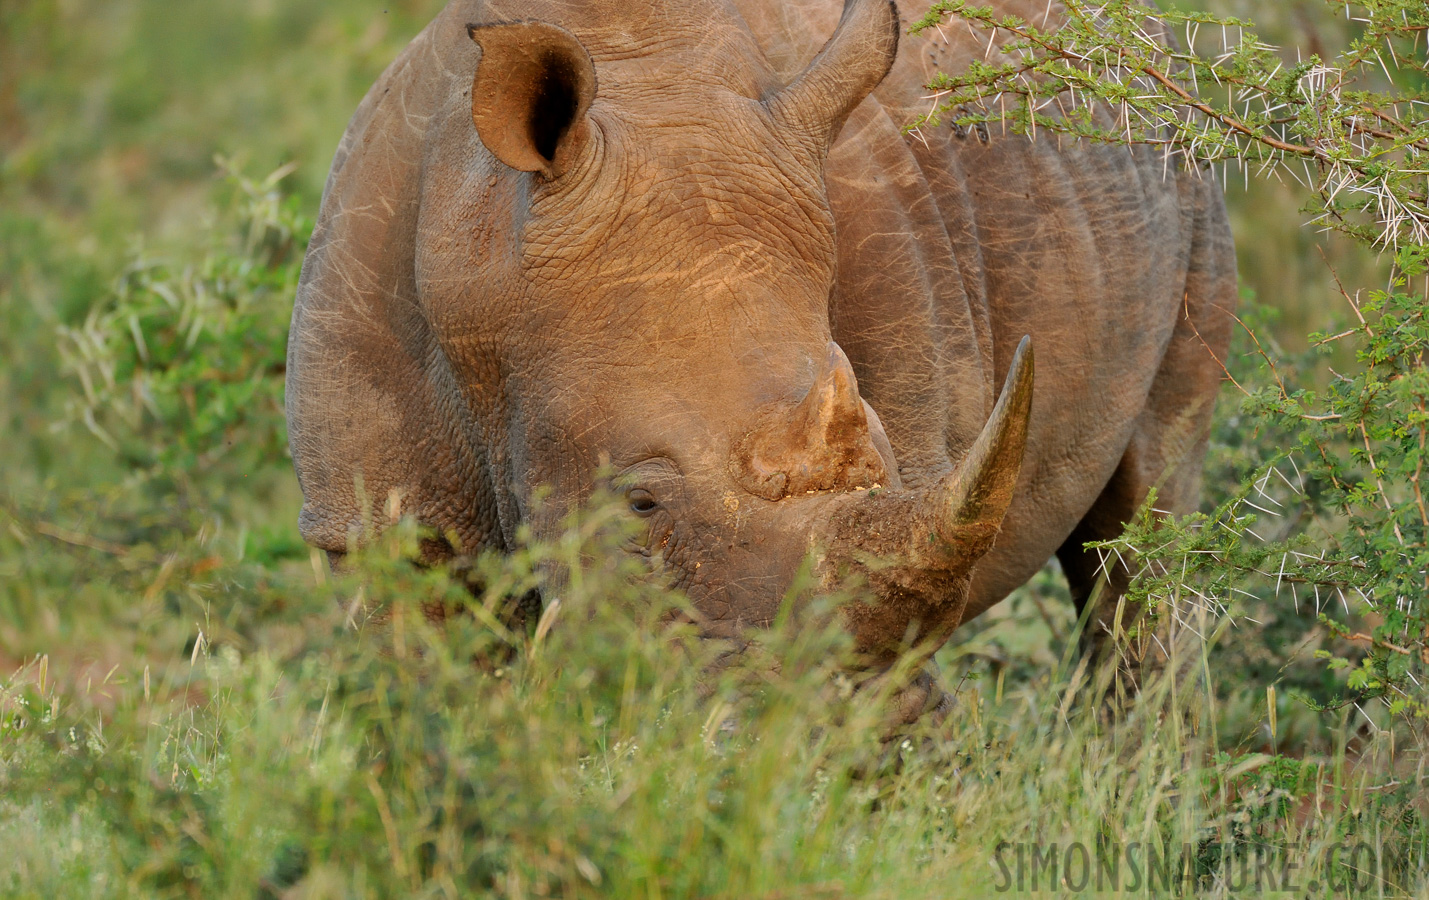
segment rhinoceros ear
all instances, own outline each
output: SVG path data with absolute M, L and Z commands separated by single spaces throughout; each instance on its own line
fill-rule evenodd
M 767 101 L 768 108 L 776 121 L 821 156 L 827 152 L 848 116 L 886 76 L 896 58 L 900 26 L 899 15 L 893 0 L 845 0 L 843 12 L 835 33 L 806 70 L 785 89 Z
M 468 33 L 483 50 L 472 88 L 472 118 L 482 142 L 500 161 L 517 170 L 541 173 L 550 179 L 558 176 L 569 167 L 590 133 L 586 115 L 596 91 L 596 74 L 589 54 L 577 38 L 561 26 L 537 21 L 492 25 L 468 25 Z

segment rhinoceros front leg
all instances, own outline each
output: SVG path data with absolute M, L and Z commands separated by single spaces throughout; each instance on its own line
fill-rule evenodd
M 1141 604 L 1124 598 L 1132 575 L 1124 554 L 1103 556 L 1084 546 L 1090 542 L 1115 540 L 1137 513 L 1152 488 L 1157 490 L 1156 508 L 1179 516 L 1195 510 L 1199 494 L 1201 461 L 1204 455 L 1212 401 L 1208 397 L 1183 409 L 1178 428 L 1163 430 L 1159 424 L 1138 431 L 1112 478 L 1092 508 L 1057 551 L 1080 620 L 1085 623 L 1080 636 L 1080 651 L 1096 667 L 1115 662 L 1117 691 L 1128 696 L 1136 693 L 1147 678 L 1165 668 L 1172 641 L 1162 620 L 1148 631 L 1149 617 Z
M 1146 610 L 1122 600 L 1132 575 L 1120 561 L 1104 566 L 1097 553 L 1085 549 L 1085 543 L 1117 539 L 1155 488 L 1157 509 L 1180 516 L 1194 511 L 1199 503 L 1202 469 L 1216 395 L 1223 377 L 1237 295 L 1234 249 L 1218 187 L 1209 177 L 1189 190 L 1198 204 L 1185 284 L 1177 324 L 1128 447 L 1103 492 L 1057 552 L 1080 618 L 1085 614 L 1081 651 L 1095 660 L 1117 657 L 1118 686 L 1134 692 L 1150 673 L 1164 667 L 1169 641 L 1165 633 L 1146 634 L 1133 642 L 1119 639 L 1143 623 Z

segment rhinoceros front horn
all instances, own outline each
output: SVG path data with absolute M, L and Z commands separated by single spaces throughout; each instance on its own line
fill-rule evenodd
M 1034 369 L 1030 338 L 1024 337 L 1018 345 L 1000 397 L 981 432 L 955 470 L 929 487 L 918 491 L 871 492 L 864 501 L 851 504 L 832 521 L 828 544 L 836 568 L 846 560 L 871 557 L 881 560 L 873 569 L 884 574 L 874 580 L 909 585 L 907 576 L 922 579 L 917 573 L 953 575 L 964 574 L 992 546 L 1010 504 L 1018 478 L 1026 442 L 1033 389 Z
M 945 634 L 960 622 L 972 569 L 993 545 L 1013 497 L 1027 440 L 1034 376 L 1033 356 L 1029 338 L 1024 337 L 1017 347 L 1004 387 L 984 428 L 955 469 L 930 487 L 914 490 L 869 491 L 860 499 L 844 502 L 830 518 L 825 540 L 824 573 L 835 580 L 851 569 L 861 572 L 878 601 L 873 604 L 851 604 L 843 611 L 861 649 L 882 654 L 903 645 L 910 622 L 920 621 L 924 634 Z
M 939 535 L 949 545 L 992 543 L 1010 504 L 1019 475 L 1027 435 L 1034 381 L 1034 359 L 1029 336 L 1024 336 L 1019 343 L 999 399 L 981 433 L 959 465 L 926 499 L 932 506 L 929 518 L 936 522 Z

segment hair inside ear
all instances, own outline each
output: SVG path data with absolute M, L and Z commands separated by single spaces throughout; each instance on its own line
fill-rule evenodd
M 579 109 L 578 83 L 575 75 L 563 59 L 547 57 L 539 75 L 530 110 L 529 132 L 532 143 L 537 153 L 549 164 L 554 162 L 559 144 L 574 123 Z
M 587 51 L 571 33 L 558 26 L 542 22 L 525 22 L 501 25 L 468 26 L 470 35 L 483 49 L 471 92 L 473 121 L 484 146 L 511 168 L 556 177 L 566 168 L 589 133 L 583 121 L 595 94 L 595 71 Z

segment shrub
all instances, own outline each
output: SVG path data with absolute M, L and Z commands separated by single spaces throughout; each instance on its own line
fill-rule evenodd
M 913 29 L 920 32 L 953 18 L 982 35 L 990 54 L 959 74 L 942 73 L 932 82 L 936 107 L 913 127 L 1004 128 L 1018 134 L 1132 145 L 1198 177 L 1226 176 L 1232 164 L 1248 175 L 1288 175 L 1306 187 L 1307 219 L 1393 257 L 1388 287 L 1340 292 L 1353 318 L 1335 333 L 1309 336 L 1318 358 L 1302 361 L 1299 383 L 1244 320 L 1243 360 L 1221 360 L 1241 398 L 1236 443 L 1252 446 L 1237 488 L 1207 512 L 1170 522 L 1154 511 L 1154 495 L 1123 538 L 1099 545 L 1102 552 L 1138 561 L 1132 596 L 1149 602 L 1180 623 L 1245 614 L 1249 606 L 1312 606 L 1326 636 L 1337 639 L 1316 651 L 1334 669 L 1350 670 L 1335 705 L 1355 705 L 1371 729 L 1379 728 L 1362 704 L 1378 699 L 1388 716 L 1404 716 L 1414 733 L 1426 714 L 1423 679 L 1429 671 L 1429 518 L 1421 492 L 1429 378 L 1423 363 L 1429 301 L 1429 213 L 1423 172 L 1429 164 L 1428 65 L 1419 43 L 1429 25 L 1429 7 L 1404 0 L 1330 3 L 1355 21 L 1348 48 L 1333 58 L 1285 54 L 1259 40 L 1244 21 L 1197 11 L 1150 10 L 1136 2 L 1097 3 L 1069 0 L 1063 20 L 1024 19 L 953 0 L 942 0 Z M 1352 371 L 1341 375 L 1325 362 L 1339 347 L 1353 347 Z M 1111 125 L 1093 115 L 1096 105 L 1111 112 Z

